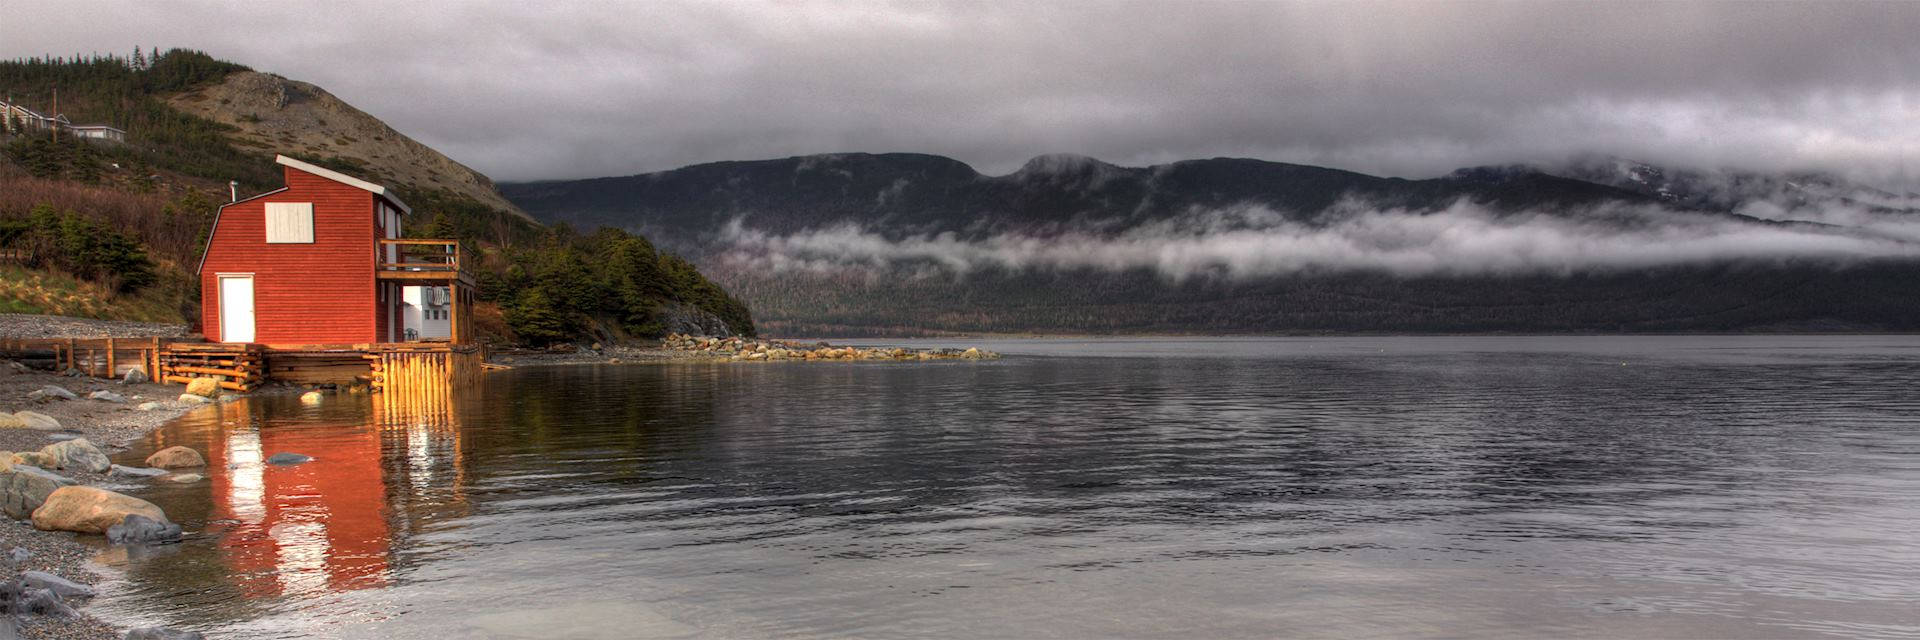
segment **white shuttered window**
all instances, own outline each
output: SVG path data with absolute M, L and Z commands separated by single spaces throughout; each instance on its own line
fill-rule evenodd
M 313 203 L 265 203 L 266 243 L 314 243 L 313 222 Z

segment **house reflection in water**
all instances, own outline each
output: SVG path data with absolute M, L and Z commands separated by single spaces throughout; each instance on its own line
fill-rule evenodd
M 297 407 L 289 397 L 246 398 L 220 405 L 218 421 L 163 437 L 153 448 L 184 444 L 207 452 L 211 492 L 202 508 L 204 530 L 217 538 L 218 553 L 241 597 L 253 599 L 387 586 L 392 579 L 395 536 L 407 536 L 432 520 L 465 515 L 464 480 L 460 471 L 461 440 L 453 389 L 442 388 L 411 394 L 377 394 L 370 403 L 363 397 L 333 396 L 319 407 Z M 266 458 L 282 451 L 312 456 L 312 462 L 285 466 L 266 464 Z M 257 427 L 264 411 L 273 413 L 274 428 Z

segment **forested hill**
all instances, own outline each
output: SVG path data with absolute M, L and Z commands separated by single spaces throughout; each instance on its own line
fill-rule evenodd
M 16 311 L 187 321 L 197 318 L 197 283 L 187 274 L 200 252 L 215 207 L 227 199 L 228 181 L 237 181 L 242 197 L 281 186 L 274 154 L 293 156 L 394 188 L 416 211 L 406 224 L 409 236 L 460 238 L 480 270 L 479 332 L 496 339 L 536 344 L 567 340 L 615 340 L 679 330 L 754 332 L 748 309 L 678 256 L 656 249 L 646 238 L 616 230 L 581 235 L 568 226 L 542 227 L 499 196 L 488 178 L 403 135 L 321 89 L 187 50 L 134 51 L 132 55 L 0 60 L 0 94 L 44 113 L 52 110 L 56 88 L 61 112 L 76 124 L 106 124 L 126 130 L 126 143 L 78 142 L 70 137 L 0 133 L 0 247 L 33 256 L 27 263 L 6 267 L 69 291 L 50 298 L 46 291 L 0 290 L 0 307 Z M 113 295 L 118 304 L 86 305 L 61 301 Z
M 1628 179 L 1595 183 L 1556 168 L 1480 167 L 1422 181 L 1382 177 L 1335 169 L 1235 158 L 1200 159 L 1147 167 L 1121 167 L 1083 156 L 1041 155 L 1010 175 L 983 175 L 960 161 L 932 155 L 855 153 L 707 164 L 636 176 L 502 185 L 503 194 L 542 220 L 639 230 L 688 257 L 751 304 L 768 331 L 792 335 L 1030 332 L 1049 333 L 1780 331 L 1912 330 L 1920 327 L 1914 225 L 1920 214 L 1896 202 L 1853 215 L 1846 207 L 1873 192 L 1837 182 L 1827 198 L 1774 203 L 1676 196 Z

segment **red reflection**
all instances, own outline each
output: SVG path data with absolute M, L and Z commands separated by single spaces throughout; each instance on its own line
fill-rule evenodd
M 211 519 L 231 521 L 219 544 L 237 582 L 247 597 L 271 597 L 293 593 L 386 586 L 390 546 L 381 435 L 376 428 L 355 426 L 359 428 L 237 429 L 225 432 L 224 442 L 208 448 L 213 504 Z M 313 456 L 313 462 L 283 467 L 264 463 L 265 458 L 281 451 Z M 245 415 L 223 416 L 223 422 L 246 425 Z M 243 402 L 223 406 L 223 412 L 243 412 Z

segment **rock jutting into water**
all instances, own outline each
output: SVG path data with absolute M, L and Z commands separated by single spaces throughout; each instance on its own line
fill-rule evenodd
M 158 523 L 171 523 L 158 506 L 141 499 L 95 487 L 76 485 L 60 487 L 48 495 L 44 503 L 33 511 L 31 518 L 33 525 L 40 530 L 59 530 L 103 534 L 113 527 L 124 523 L 128 515 L 138 515 Z
M 295 465 L 311 461 L 311 457 L 303 454 L 284 452 L 276 453 L 266 459 L 265 462 L 274 465 Z
M 206 463 L 202 455 L 192 448 L 176 445 L 156 452 L 145 459 L 145 463 L 151 467 L 162 469 L 170 469 L 204 467 Z
M 999 354 L 975 348 L 961 349 L 948 348 L 932 349 L 837 347 L 825 342 L 803 343 L 790 341 L 702 337 L 670 333 L 663 341 L 663 347 L 670 350 L 690 352 L 715 359 L 729 361 L 912 361 L 964 359 L 972 360 L 1000 358 Z
M 139 544 L 177 540 L 182 537 L 182 529 L 179 525 L 169 522 L 164 519 L 157 520 L 135 513 L 128 513 L 121 522 L 108 528 L 106 536 L 110 542 L 117 544 Z

